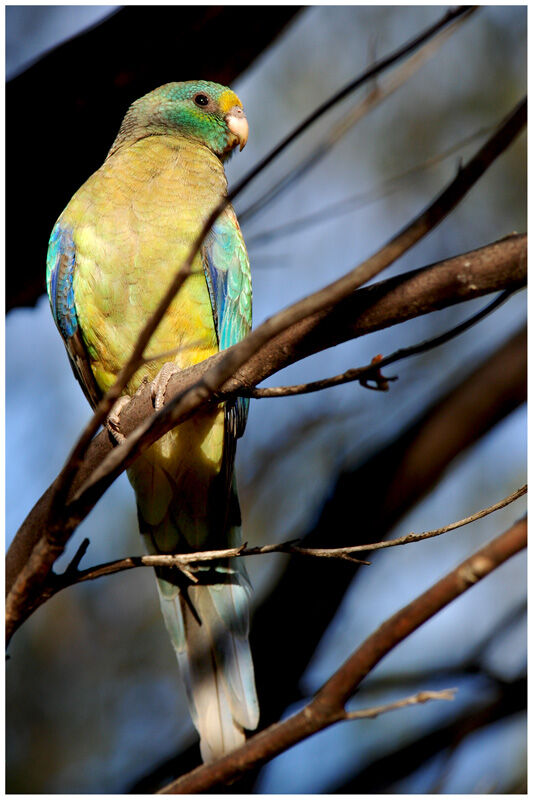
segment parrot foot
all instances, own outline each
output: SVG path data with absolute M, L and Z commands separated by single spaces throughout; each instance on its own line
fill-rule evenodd
M 170 380 L 174 375 L 181 371 L 175 362 L 166 362 L 151 384 L 151 394 L 154 407 L 156 411 L 160 410 L 164 404 L 167 387 Z
M 120 415 L 122 410 L 130 403 L 131 399 L 130 395 L 122 395 L 114 404 L 106 421 L 106 426 L 113 439 L 119 444 L 123 443 L 126 438 L 120 429 Z

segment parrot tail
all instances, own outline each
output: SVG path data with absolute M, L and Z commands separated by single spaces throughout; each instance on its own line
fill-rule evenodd
M 177 655 L 180 671 L 185 684 L 191 716 L 200 735 L 200 746 L 203 762 L 210 763 L 245 743 L 244 729 L 252 730 L 257 727 L 259 716 L 252 659 L 248 639 L 248 618 L 249 582 L 243 570 L 226 565 L 203 568 L 194 573 L 199 583 L 179 587 L 160 577 L 158 583 L 161 606 L 166 626 Z
M 211 762 L 245 743 L 245 729 L 252 730 L 257 727 L 259 715 L 251 653 L 248 640 L 250 585 L 242 559 L 235 558 L 205 563 L 194 571 L 195 583 L 177 568 L 157 567 L 156 574 L 161 606 L 166 626 L 175 651 L 186 690 L 191 717 L 200 735 L 200 748 L 204 762 Z M 144 453 L 128 470 L 128 476 L 136 492 L 139 526 L 149 552 L 167 554 L 238 546 L 240 542 L 240 513 L 235 484 L 229 469 L 225 471 L 228 460 L 207 459 L 204 454 L 221 453 L 224 430 L 224 414 L 217 411 L 218 424 L 213 424 L 213 415 L 197 416 L 167 434 Z M 196 445 L 202 441 L 203 451 Z

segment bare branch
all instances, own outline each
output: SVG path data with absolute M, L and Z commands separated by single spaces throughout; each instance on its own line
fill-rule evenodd
M 348 712 L 345 712 L 343 719 L 347 720 L 372 719 L 384 713 L 401 709 L 408 706 L 413 705 L 423 704 L 429 701 L 436 700 L 454 701 L 457 690 L 455 687 L 450 689 L 435 691 L 426 690 L 407 697 L 401 700 L 366 709 Z
M 509 298 L 513 292 L 507 291 L 502 293 L 491 303 L 471 317 L 443 334 L 416 345 L 400 349 L 385 357 L 380 355 L 373 358 L 370 364 L 363 367 L 351 369 L 330 378 L 302 384 L 276 387 L 256 388 L 240 393 L 256 399 L 290 396 L 315 392 L 335 386 L 355 381 L 369 389 L 368 380 L 376 381 L 376 388 L 387 391 L 389 382 L 398 379 L 394 377 L 385 377 L 380 374 L 382 368 L 405 358 L 426 352 L 447 342 L 464 332 L 492 312 Z
M 357 552 L 378 550 L 412 543 L 439 536 L 457 529 L 482 518 L 508 505 L 524 495 L 527 491 L 527 485 L 518 490 L 497 503 L 460 520 L 438 529 L 416 534 L 412 532 L 400 538 L 356 546 L 337 548 L 310 548 L 302 547 L 297 544 L 298 540 L 260 546 L 249 547 L 244 543 L 238 547 L 189 553 L 147 555 L 126 557 L 82 570 L 78 570 L 79 563 L 87 551 L 89 540 L 85 539 L 65 571 L 62 575 L 55 575 L 44 590 L 47 599 L 63 589 L 79 583 L 139 567 L 175 567 L 184 573 L 194 584 L 198 581 L 194 574 L 198 564 L 225 559 L 279 553 L 321 558 L 338 559 L 348 561 L 353 564 L 370 565 L 370 562 L 357 559 L 353 556 Z
M 168 785 L 158 793 L 166 794 L 177 793 L 190 794 L 208 791 L 232 781 L 318 731 L 330 726 L 345 717 L 344 705 L 368 673 L 398 644 L 443 608 L 526 546 L 526 523 L 524 518 L 473 555 L 424 593 L 384 622 L 348 659 L 322 687 L 313 700 L 300 711 L 283 722 L 278 722 L 250 738 L 245 745 L 212 764 L 201 766 Z

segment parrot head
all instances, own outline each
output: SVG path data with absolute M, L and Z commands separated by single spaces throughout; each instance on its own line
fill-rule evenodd
M 127 142 L 155 134 L 179 134 L 195 140 L 208 147 L 220 158 L 226 158 L 238 145 L 242 151 L 248 137 L 248 124 L 241 102 L 235 93 L 227 87 L 213 82 L 199 80 L 168 83 L 143 96 L 132 104 L 124 119 L 110 154 Z

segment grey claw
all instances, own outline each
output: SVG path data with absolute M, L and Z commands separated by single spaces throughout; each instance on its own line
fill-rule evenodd
M 106 421 L 106 426 L 108 430 L 118 444 L 124 442 L 126 438 L 120 429 L 120 415 L 125 406 L 129 404 L 131 399 L 129 395 L 122 395 L 114 404 Z

